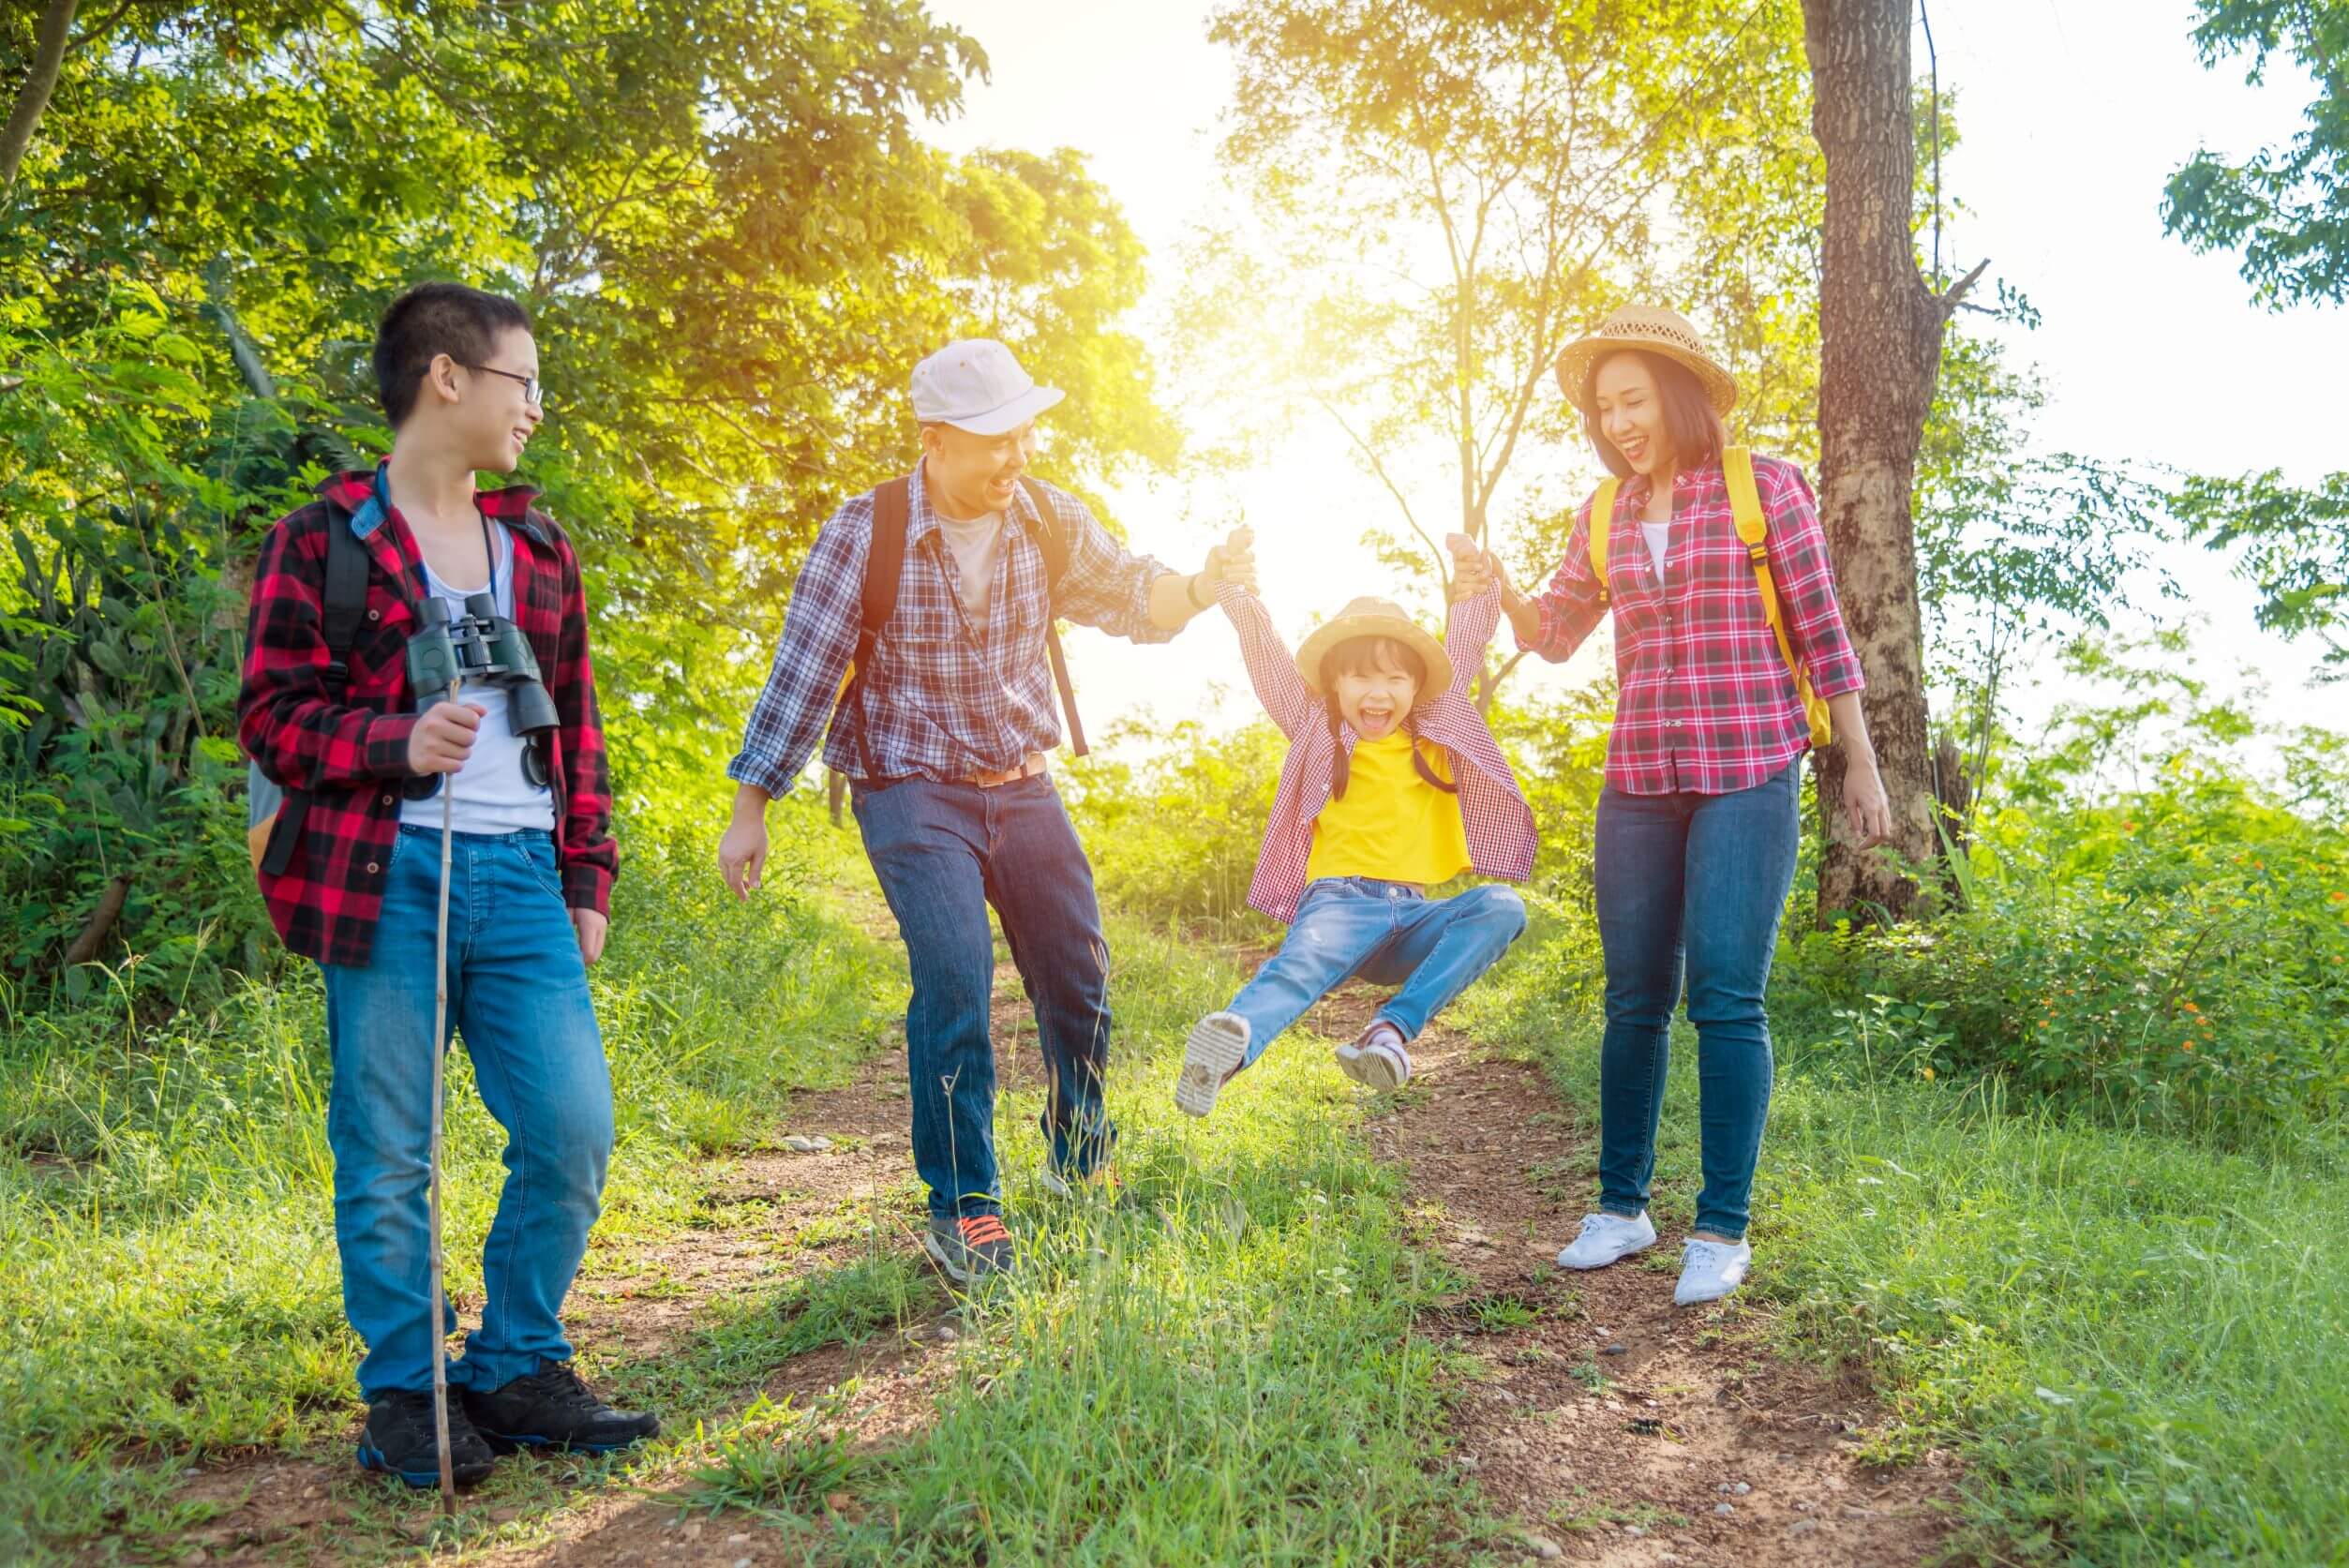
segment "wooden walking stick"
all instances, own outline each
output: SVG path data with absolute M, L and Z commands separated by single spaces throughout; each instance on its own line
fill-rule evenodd
M 442 800 L 440 880 L 435 954 L 436 1007 L 432 1045 L 434 1060 L 430 1108 L 428 1176 L 429 1343 L 432 1353 L 434 1426 L 442 1514 L 454 1517 L 456 1508 L 450 1446 L 443 1308 L 442 1181 L 444 1079 L 448 993 L 446 964 L 453 843 L 453 774 L 443 774 L 441 792 Z M 452 681 L 448 701 L 461 697 L 462 679 Z

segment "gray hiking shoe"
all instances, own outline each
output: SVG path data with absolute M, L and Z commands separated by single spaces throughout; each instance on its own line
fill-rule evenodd
M 968 1287 L 982 1277 L 1008 1272 L 1015 1265 L 1015 1250 L 1011 1237 L 999 1214 L 986 1214 L 956 1217 L 932 1217 L 923 1247 L 950 1280 Z

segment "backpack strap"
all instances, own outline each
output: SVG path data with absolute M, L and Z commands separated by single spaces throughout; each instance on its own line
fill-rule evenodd
M 1611 475 L 1600 484 L 1592 500 L 1588 533 L 1588 553 L 1597 586 L 1599 602 L 1604 606 L 1611 601 L 1608 581 L 1608 534 L 1621 480 Z
M 1767 516 L 1758 497 L 1750 448 L 1739 444 L 1723 448 L 1722 464 L 1738 538 L 1744 544 L 1761 599 L 1764 615 L 1796 686 L 1817 745 L 1831 744 L 1832 727 L 1825 704 L 1814 694 L 1808 678 L 1792 651 L 1767 553 Z
M 854 692 L 858 706 L 857 739 L 864 779 L 876 782 L 880 777 L 871 753 L 869 707 L 865 694 L 880 632 L 893 614 L 899 591 L 910 519 L 909 479 L 899 475 L 872 490 L 873 520 L 862 585 L 860 619 L 855 652 L 842 686 L 841 707 Z
M 329 659 L 323 678 L 330 699 L 340 703 L 348 692 L 350 656 L 365 616 L 371 564 L 368 549 L 352 530 L 350 515 L 331 509 L 326 521 L 327 548 L 322 589 L 322 629 Z M 271 817 L 258 869 L 273 876 L 284 874 L 301 836 L 312 795 L 306 789 L 285 790 L 281 803 Z M 248 790 L 267 782 L 256 765 L 248 768 Z
M 1070 542 L 1046 492 L 1038 480 L 1025 476 L 1021 483 L 1038 515 L 1040 524 L 1035 536 L 1046 561 L 1048 594 L 1055 592 L 1070 562 Z M 1089 753 L 1078 711 L 1052 605 L 1047 607 L 1046 646 L 1065 714 L 1070 725 L 1071 755 L 1082 758 Z
M 322 622 L 329 661 L 326 676 L 332 694 L 339 699 L 348 684 L 350 654 L 364 619 L 371 562 L 367 546 L 353 534 L 349 515 L 335 515 L 329 518 Z

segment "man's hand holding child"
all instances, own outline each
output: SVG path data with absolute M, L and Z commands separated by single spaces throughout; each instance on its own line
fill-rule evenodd
M 1205 567 L 1200 575 L 1209 589 L 1231 583 L 1252 594 L 1258 591 L 1253 545 L 1253 529 L 1243 526 L 1233 530 L 1225 543 L 1211 549 Z

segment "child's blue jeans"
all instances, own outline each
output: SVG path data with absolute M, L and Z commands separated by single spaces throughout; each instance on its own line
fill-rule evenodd
M 1258 1058 L 1272 1040 L 1338 985 L 1352 978 L 1401 987 L 1376 1015 L 1391 1023 L 1407 1041 L 1416 1038 L 1431 1017 L 1495 963 L 1527 925 L 1523 902 L 1511 888 L 1495 884 L 1475 887 L 1447 899 L 1431 900 L 1414 887 L 1365 877 L 1324 878 L 1309 884 L 1281 948 L 1234 998 L 1227 1008 L 1249 1021 L 1250 1034 L 1243 1067 Z

